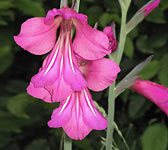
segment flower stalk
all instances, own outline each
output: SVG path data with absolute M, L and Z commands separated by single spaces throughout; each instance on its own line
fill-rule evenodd
M 65 132 L 64 134 L 64 150 L 72 150 L 72 139 L 67 136 Z
M 114 55 L 114 59 L 118 65 L 120 64 L 121 60 L 124 50 L 126 39 L 127 34 L 126 31 L 126 21 L 127 13 L 129 6 L 131 2 L 131 0 L 128 0 L 124 2 L 120 0 L 119 1 L 121 8 L 122 15 L 121 18 L 121 22 L 120 35 L 118 48 Z M 113 139 L 114 124 L 115 106 L 115 82 L 109 87 L 108 102 L 108 123 L 106 139 L 106 150 L 111 150 L 111 146 Z

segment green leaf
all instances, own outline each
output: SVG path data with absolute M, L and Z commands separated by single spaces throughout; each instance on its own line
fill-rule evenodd
M 149 39 L 148 42 L 151 48 L 154 48 L 160 50 L 157 48 L 160 48 L 166 44 L 167 42 L 168 36 L 167 32 L 161 32 L 163 31 L 159 32 L 158 30 L 157 34 L 153 34 Z
M 150 14 L 146 17 L 146 20 L 153 23 L 157 23 L 162 24 L 166 23 L 166 22 L 163 11 L 161 11 L 161 10 L 159 7 L 157 8 Z
M 143 70 L 138 74 L 142 76 L 140 77 L 145 80 L 148 80 L 152 78 L 158 73 L 160 65 L 159 61 L 155 60 L 152 61 L 147 65 L 143 68 Z
M 162 58 L 162 59 L 160 63 L 160 70 L 158 76 L 159 79 L 161 83 L 162 84 L 168 87 L 168 62 L 167 64 L 168 60 L 168 54 L 166 55 Z
M 24 81 L 20 80 L 10 80 L 6 86 L 6 90 L 12 93 L 20 93 L 25 91 L 28 84 Z
M 26 114 L 25 110 L 29 103 L 30 104 L 33 100 L 35 98 L 33 98 L 27 94 L 25 93 L 21 93 L 23 94 L 19 94 L 9 99 L 7 104 L 7 108 L 9 111 L 10 112 L 16 116 L 19 117 L 28 118 L 30 117 Z
M 133 42 L 131 38 L 127 37 L 124 51 L 125 55 L 131 59 L 133 57 L 134 53 L 134 47 Z
M 148 40 L 148 36 L 147 35 L 143 35 L 139 37 L 136 42 L 136 47 L 137 45 L 138 50 L 144 53 L 150 54 L 154 52 L 152 48 L 151 50 Z
M 0 70 L 0 74 L 2 74 L 4 72 L 12 65 L 13 61 L 13 54 L 11 53 L 7 54 L 5 56 L 1 57 L 0 58 L 0 66 L 1 66 Z
M 6 26 L 8 24 L 5 20 L 0 17 L 0 26 Z
M 90 7 L 87 11 L 86 15 L 88 16 L 88 23 L 91 25 L 93 25 L 97 22 L 103 11 L 100 7 L 94 6 L 92 7 Z
M 104 27 L 111 24 L 113 22 L 119 23 L 120 25 L 120 21 L 121 21 L 119 16 L 117 14 L 113 14 L 105 13 L 100 17 L 100 18 L 99 22 L 100 20 L 100 25 Z
M 29 120 L 25 119 L 22 118 L 22 119 L 14 117 L 15 116 L 9 116 L 11 117 L 6 117 L 0 118 L 0 132 L 13 132 L 20 133 L 21 131 L 21 127 L 29 123 Z
M 0 8 L 1 10 L 4 9 L 2 10 L 8 9 L 12 7 L 12 3 L 9 1 L 1 0 L 0 3 Z
M 24 149 L 27 150 L 50 150 L 49 145 L 46 139 L 38 139 L 33 141 Z
M 1 134 L 0 139 L 0 149 L 4 147 L 4 146 L 10 142 L 11 139 L 12 141 L 12 137 L 10 133 L 6 132 L 0 132 L 0 136 Z
M 129 110 L 129 115 L 132 119 L 136 119 L 142 117 L 149 108 L 151 107 L 152 103 L 151 103 L 147 100 L 146 99 L 146 98 L 140 95 L 134 94 L 130 96 Z
M 166 149 L 168 142 L 168 132 L 166 127 L 162 124 L 156 124 L 149 126 L 145 131 L 142 137 L 142 144 L 143 150 L 166 150 Z
M 44 8 L 43 8 L 41 3 L 30 0 L 15 0 L 14 2 L 15 6 L 19 9 L 24 13 L 28 15 L 36 16 L 41 17 L 39 16 L 43 16 L 45 15 L 45 11 Z

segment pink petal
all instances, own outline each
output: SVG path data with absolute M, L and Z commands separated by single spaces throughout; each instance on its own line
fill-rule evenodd
M 68 83 L 70 86 L 71 84 L 72 89 L 76 91 L 80 91 L 84 89 L 85 87 L 86 89 L 87 83 L 79 69 L 76 63 L 74 62 L 77 60 L 74 60 L 73 52 L 72 51 L 69 53 L 73 53 L 71 55 L 73 56 L 68 55 L 68 57 L 66 54 L 65 59 L 65 65 L 64 78 L 67 84 Z
M 69 137 L 76 140 L 81 140 L 86 136 L 87 136 L 92 129 L 86 124 L 85 123 L 83 120 L 82 114 L 83 114 L 82 110 L 81 109 L 81 105 L 79 101 L 80 101 L 79 99 L 77 103 L 77 101 L 75 101 L 75 104 L 73 108 L 72 109 L 72 113 L 70 119 L 63 127 L 63 128 Z M 78 106 L 79 104 L 80 106 Z
M 153 1 L 148 4 L 146 5 L 148 6 L 143 7 L 142 10 L 145 11 L 145 17 L 149 15 L 148 14 L 152 12 L 155 8 L 159 6 L 160 0 L 155 0 Z
M 61 55 L 61 51 L 59 48 L 58 50 L 56 46 L 55 47 L 52 51 L 45 59 L 43 63 L 43 67 L 40 69 L 39 73 L 32 77 L 31 81 L 36 88 L 41 87 L 49 86 L 53 84 L 58 78 L 60 73 L 61 56 L 62 54 Z
M 76 19 L 72 19 L 73 21 L 73 23 L 76 29 L 76 34 L 73 43 L 73 50 L 79 55 L 84 58 L 89 60 L 93 60 L 101 58 L 108 54 L 112 53 L 110 52 L 112 51 L 108 50 L 109 42 L 108 38 L 104 33 L 93 28 L 87 24 L 80 21 Z
M 60 107 L 53 111 L 53 113 L 51 119 L 48 123 L 49 127 L 55 127 L 53 128 L 63 127 L 63 128 L 69 137 L 73 138 L 71 139 L 81 140 L 86 136 L 87 136 L 92 129 L 101 130 L 105 129 L 107 126 L 107 121 L 97 110 L 95 106 L 87 89 L 82 90 L 84 91 L 79 92 L 75 92 L 64 101 L 62 101 Z
M 66 6 L 60 9 L 57 9 L 55 8 L 49 11 L 48 12 L 45 19 L 45 23 L 48 24 L 52 24 L 54 22 L 55 16 L 59 15 L 64 18 L 64 19 L 69 20 L 73 18 L 75 18 L 85 23 L 87 22 L 87 16 L 83 15 L 84 14 L 79 14 L 74 10 L 73 9 L 68 7 L 69 6 Z
M 68 99 L 62 102 L 61 103 L 60 107 L 54 110 L 50 121 L 48 122 L 48 126 L 52 128 L 54 128 L 63 127 L 63 128 L 67 134 L 67 135 L 73 139 L 77 139 L 76 140 L 80 139 L 80 140 L 84 138 L 91 130 L 91 128 L 90 128 L 83 122 L 82 118 L 82 114 L 81 109 L 79 105 L 79 99 L 75 99 L 78 97 L 76 97 L 77 95 L 76 94 L 72 94 L 72 96 L 67 98 Z
M 51 103 L 52 102 L 52 98 L 51 100 L 52 95 L 44 88 L 43 87 L 39 88 L 35 88 L 33 84 L 30 82 L 29 86 L 27 88 L 27 93 L 32 96 L 36 98 L 42 99 L 44 101 L 48 103 Z
M 111 50 L 111 52 L 115 51 L 117 47 L 117 41 L 114 35 L 113 29 L 112 26 L 108 26 L 104 28 L 103 32 L 108 36 L 109 40 L 109 50 Z
M 97 111 L 96 107 L 93 102 L 92 98 L 88 90 L 89 89 L 86 89 L 82 91 L 84 92 L 80 95 L 81 102 L 81 104 L 83 115 L 83 119 L 85 123 L 86 124 L 91 128 L 97 130 L 104 130 L 107 126 L 107 121 L 101 113 Z
M 70 95 L 67 99 L 61 102 L 59 107 L 54 110 L 52 114 L 51 119 L 48 123 L 48 126 L 52 128 L 58 128 L 64 126 L 69 120 L 72 115 L 72 108 L 74 104 L 71 99 L 72 99 Z
M 137 79 L 133 86 L 130 88 L 132 89 L 148 98 L 149 99 L 153 102 L 163 111 L 168 115 L 168 88 L 165 87 L 165 86 L 146 80 Z
M 118 65 L 113 61 L 109 59 L 104 58 L 102 59 L 101 59 L 93 61 L 89 61 L 83 60 L 83 62 L 87 64 L 83 65 L 81 65 L 80 68 L 82 71 L 82 72 L 84 75 L 88 85 L 88 88 L 95 91 L 101 91 L 108 87 L 109 86 L 114 82 L 117 77 L 117 75 L 120 71 L 120 69 Z
M 62 75 L 61 79 L 55 81 L 57 82 L 54 83 L 50 86 L 44 87 L 51 93 L 52 97 L 52 102 L 57 102 L 65 100 L 65 99 L 73 93 L 73 91 L 70 85 L 68 85 L 64 80 Z
M 40 18 L 40 17 L 38 18 L 33 18 L 29 19 L 25 22 L 22 24 L 20 33 L 18 34 L 20 35 L 14 36 L 14 38 L 15 42 L 24 49 L 32 53 L 37 55 L 41 55 L 46 53 L 50 51 L 53 47 L 56 41 L 56 33 L 57 29 L 60 24 L 61 20 L 61 18 L 56 18 L 54 23 L 50 25 L 46 25 L 44 22 L 44 18 Z

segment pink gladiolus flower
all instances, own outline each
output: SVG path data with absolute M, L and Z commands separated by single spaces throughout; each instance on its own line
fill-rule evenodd
M 90 94 L 87 88 L 79 92 L 75 92 L 64 101 L 61 102 L 59 107 L 58 108 L 54 110 L 50 121 L 48 122 L 48 126 L 52 128 L 57 128 L 62 127 L 70 138 L 77 140 L 81 140 L 86 136 L 87 136 L 92 129 L 98 130 L 102 130 L 106 128 L 107 126 L 107 120 L 97 111 L 96 107 L 93 102 Z
M 28 88 L 28 93 L 33 96 L 33 89 L 35 88 L 40 89 L 41 93 L 44 92 L 43 94 L 37 93 L 39 98 L 45 97 L 48 102 L 50 97 L 47 94 L 47 99 L 45 94 L 47 93 L 51 94 L 53 98 L 59 101 L 65 99 L 74 91 L 79 91 L 87 87 L 87 82 L 83 77 L 79 69 L 74 55 L 74 51 L 80 56 L 86 59 L 91 60 L 95 60 L 101 58 L 110 52 L 108 49 L 108 45 L 109 41 L 107 36 L 102 32 L 95 29 L 91 27 L 87 24 L 87 15 L 79 14 L 72 9 L 67 7 L 60 9 L 53 9 L 48 12 L 45 18 L 40 17 L 34 18 L 28 20 L 22 24 L 20 34 L 14 37 L 17 44 L 26 50 L 34 54 L 39 55 L 44 54 L 48 52 L 52 49 L 51 53 L 45 59 L 39 73 L 32 77 L 30 85 Z M 73 25 L 76 31 L 74 40 L 72 42 L 71 35 L 71 31 Z M 56 41 L 57 30 L 60 26 L 60 31 L 58 39 Z M 52 94 L 56 92 L 58 94 Z
M 156 6 L 157 8 L 160 2 L 160 0 L 155 0 L 151 2 L 141 9 L 144 11 L 145 11 L 145 18 L 154 8 L 155 10 Z
M 149 99 L 153 102 L 163 111 L 168 115 L 168 88 L 165 87 L 165 86 L 146 80 L 137 79 L 136 81 L 131 88 L 132 89 L 148 98 Z
M 115 51 L 117 47 L 117 41 L 115 36 L 113 30 L 112 26 L 108 26 L 104 28 L 103 32 L 108 36 L 109 40 L 109 50 L 111 50 L 111 52 Z
M 87 83 L 88 88 L 94 91 L 102 91 L 114 82 L 117 76 L 117 75 L 120 71 L 120 69 L 118 65 L 113 61 L 106 58 L 104 58 L 97 60 L 92 61 L 86 60 L 77 55 L 75 55 L 76 57 L 77 63 L 79 67 L 79 68 L 83 75 Z M 43 88 L 35 88 L 31 82 L 27 89 L 27 90 L 29 94 L 37 98 L 39 98 L 49 103 L 56 102 L 58 101 L 57 97 L 59 95 L 64 97 L 65 96 L 60 94 L 63 94 L 58 91 L 65 90 L 67 91 L 69 89 L 61 89 L 59 88 L 55 89 L 54 87 L 57 82 L 56 82 L 51 86 L 50 86 Z M 66 84 L 62 81 L 60 81 L 62 85 Z M 70 91 L 71 92 L 66 92 L 68 93 L 72 92 Z

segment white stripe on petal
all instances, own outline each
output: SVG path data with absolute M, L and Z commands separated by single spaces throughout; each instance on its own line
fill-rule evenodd
M 71 49 L 69 45 L 69 54 L 70 64 L 72 69 L 75 75 L 75 70 L 73 65 L 72 58 Z
M 59 111 L 59 116 L 61 114 L 67 105 L 69 101 L 71 96 L 68 96 L 68 97 L 60 112 Z
M 91 110 L 95 117 L 96 117 L 96 113 L 95 113 L 93 108 L 91 104 L 87 94 L 84 88 L 84 93 L 88 104 Z
M 44 74 L 45 76 L 51 68 L 55 61 L 55 59 L 57 55 L 59 47 L 60 46 L 58 46 L 54 55 L 49 65 Z
M 60 70 L 60 74 L 61 76 L 63 65 L 63 55 L 61 59 Z

